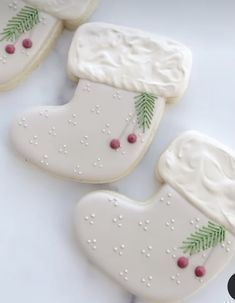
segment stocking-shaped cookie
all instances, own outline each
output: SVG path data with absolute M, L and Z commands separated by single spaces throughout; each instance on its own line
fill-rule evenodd
M 137 30 L 101 23 L 92 23 L 81 26 L 76 33 L 70 49 L 68 68 L 69 72 L 74 79 L 80 79 L 76 92 L 71 102 L 63 106 L 35 108 L 23 114 L 15 121 L 12 131 L 13 142 L 17 149 L 25 158 L 46 169 L 57 174 L 75 179 L 82 182 L 100 183 L 113 181 L 126 175 L 140 161 L 151 142 L 162 116 L 166 102 L 174 102 L 182 97 L 187 85 L 191 68 L 191 55 L 189 50 L 177 42 L 148 34 Z
M 65 0 L 67 1 L 33 0 L 26 1 L 20 0 L 1 0 L 0 3 L 0 90 L 6 90 L 14 87 L 20 82 L 36 67 L 37 67 L 52 47 L 64 26 L 70 29 L 74 29 L 80 24 L 86 20 L 94 10 L 98 0 Z
M 235 153 L 218 143 L 196 132 L 188 132 L 177 138 L 163 154 L 160 159 L 158 167 L 158 172 L 164 183 L 156 194 L 144 203 L 138 202 L 116 193 L 105 191 L 98 191 L 85 196 L 77 206 L 76 217 L 77 231 L 80 243 L 90 259 L 100 268 L 127 290 L 140 298 L 140 302 L 165 303 L 181 302 L 186 298 L 203 287 L 221 271 L 234 255 L 235 243 Z

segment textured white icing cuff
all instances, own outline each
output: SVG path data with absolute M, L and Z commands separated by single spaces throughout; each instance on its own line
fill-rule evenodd
M 158 166 L 158 172 L 161 178 L 172 186 L 176 190 L 185 196 L 191 203 L 205 214 L 211 218 L 225 226 L 228 230 L 235 234 L 235 153 L 224 146 L 213 140 L 196 132 L 187 132 L 177 138 L 161 156 Z
M 117 88 L 140 92 L 148 92 L 158 96 L 164 97 L 170 101 L 181 98 L 187 86 L 191 70 L 191 52 L 184 46 L 176 41 L 156 36 L 134 29 L 102 23 L 90 23 L 82 25 L 76 32 L 70 49 L 68 65 L 69 72 L 76 77 L 88 79 L 97 82 L 108 84 Z
M 49 14 L 50 14 L 59 19 L 66 20 L 75 20 L 79 18 L 84 14 L 86 14 L 86 12 L 90 5 L 92 5 L 94 1 L 98 1 L 96 0 L 23 0 L 27 3 Z

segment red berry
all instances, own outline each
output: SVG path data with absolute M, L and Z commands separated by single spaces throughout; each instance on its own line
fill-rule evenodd
M 198 277 L 202 277 L 206 274 L 206 270 L 204 266 L 197 266 L 195 270 L 195 275 Z
M 117 139 L 112 139 L 110 143 L 110 146 L 111 148 L 116 150 L 116 149 L 120 148 L 120 141 Z
M 189 262 L 188 258 L 183 256 L 184 257 L 180 257 L 177 262 L 178 267 L 182 268 L 182 269 L 187 267 L 189 263 Z
M 15 52 L 15 46 L 12 44 L 10 44 L 5 47 L 5 51 L 9 54 L 14 54 Z
M 31 48 L 33 44 L 31 40 L 29 39 L 24 39 L 22 43 L 23 47 L 27 49 Z
M 133 144 L 134 143 L 137 141 L 137 137 L 136 134 L 132 133 L 133 134 L 129 134 L 127 139 L 129 143 Z

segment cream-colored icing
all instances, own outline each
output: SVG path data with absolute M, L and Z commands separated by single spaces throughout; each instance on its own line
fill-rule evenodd
M 184 255 L 181 249 L 182 243 L 191 233 L 195 233 L 201 226 L 206 226 L 211 219 L 197 209 L 184 197 L 166 183 L 152 198 L 144 202 L 139 202 L 113 192 L 101 191 L 88 194 L 78 204 L 75 218 L 79 242 L 89 258 L 96 265 L 116 281 L 129 292 L 141 298 L 140 302 L 151 302 L 172 303 L 181 302 L 209 283 L 224 267 L 233 257 L 235 249 L 234 236 L 227 232 L 226 242 L 213 248 L 189 257 L 189 266 L 181 270 L 177 265 L 178 258 Z M 206 269 L 206 275 L 200 279 L 195 277 L 194 270 L 198 265 L 203 265 Z M 173 172 L 173 176 L 177 177 L 177 172 Z
M 70 73 L 76 77 L 88 79 L 95 82 L 99 82 L 119 88 L 132 91 L 152 93 L 157 96 L 161 96 L 167 99 L 167 101 L 173 101 L 179 99 L 185 91 L 188 83 L 191 70 L 191 63 L 192 59 L 190 50 L 178 42 L 133 29 L 109 24 L 99 23 L 91 23 L 81 26 L 76 32 L 69 52 L 68 67 Z
M 183 194 L 190 202 L 204 213 L 225 226 L 231 232 L 235 235 L 235 153 L 219 143 L 197 132 L 187 132 L 175 140 L 163 154 L 160 159 L 158 167 L 158 171 L 161 178 L 168 183 L 179 192 Z
M 93 0 L 26 0 L 24 1 L 36 7 L 41 10 L 46 12 L 56 17 L 57 18 L 65 20 L 73 20 L 81 17 L 85 12 L 90 4 Z
M 56 174 L 74 179 L 81 182 L 104 183 L 118 179 L 129 173 L 134 166 L 138 164 L 151 142 L 162 117 L 165 105 L 165 101 L 162 97 L 157 99 L 151 127 L 144 132 L 138 127 L 135 106 L 135 99 L 136 93 L 123 90 L 118 90 L 112 87 L 106 85 L 84 80 L 80 80 L 75 94 L 72 101 L 64 106 L 46 107 L 35 108 L 21 115 L 14 123 L 12 129 L 12 136 L 13 142 L 17 150 L 27 159 L 47 170 Z M 110 141 L 115 138 L 119 138 L 122 147 L 118 150 L 114 150 L 110 148 Z M 130 133 L 135 133 L 137 136 L 137 142 L 133 144 L 128 143 L 127 138 Z
M 60 28 L 61 21 L 59 21 L 53 17 L 47 14 L 40 12 L 40 18 L 41 22 L 37 25 L 30 31 L 20 36 L 17 42 L 14 43 L 16 49 L 15 54 L 10 55 L 6 53 L 5 49 L 6 45 L 13 42 L 3 40 L 5 41 L 0 41 L 0 88 L 18 77 L 26 71 L 29 65 L 31 65 L 33 61 L 38 59 L 39 52 L 41 56 L 43 56 L 42 51 L 56 28 Z M 8 21 L 18 13 L 25 4 L 22 0 L 18 0 L 13 3 L 11 0 L 0 0 L 0 33 L 5 28 Z M 25 49 L 22 45 L 22 41 L 26 38 L 30 38 L 33 43 L 33 47 L 30 49 Z

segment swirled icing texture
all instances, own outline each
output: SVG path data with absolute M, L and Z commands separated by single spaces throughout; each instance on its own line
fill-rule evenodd
M 224 146 L 213 140 L 196 132 L 187 132 L 177 138 L 161 156 L 158 167 L 158 171 L 161 178 L 179 192 L 183 194 L 186 198 L 206 215 L 222 224 L 235 235 L 235 153 Z
M 60 19 L 67 20 L 72 20 L 80 17 L 85 11 L 92 0 L 25 0 L 25 2 L 32 5 L 37 8 L 50 14 Z
M 169 101 L 173 101 L 180 98 L 184 92 L 187 86 L 191 70 L 191 52 L 184 46 L 176 41 L 156 36 L 134 29 L 102 23 L 89 23 L 80 27 L 75 34 L 69 53 L 68 68 L 70 73 L 76 77 L 103 83 L 122 89 L 139 92 L 148 92 L 158 96 L 164 97 Z

